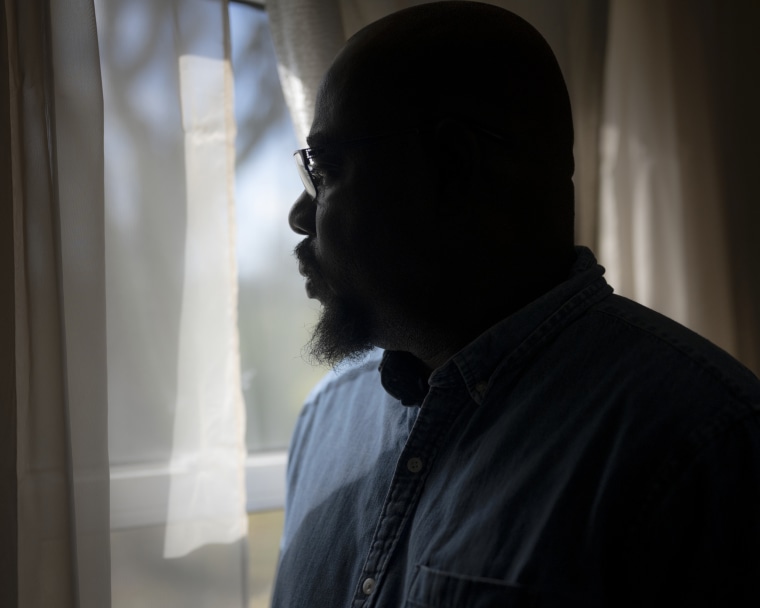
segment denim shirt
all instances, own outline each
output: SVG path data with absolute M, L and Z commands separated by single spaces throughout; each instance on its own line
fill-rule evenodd
M 487 331 L 433 372 L 426 384 L 415 359 L 401 352 L 374 353 L 365 362 L 327 377 L 308 398 L 293 437 L 288 468 L 285 527 L 273 602 L 274 607 L 438 607 L 607 606 L 760 606 L 760 383 L 750 372 L 718 348 L 678 324 L 612 292 L 591 252 L 581 247 L 570 279 Z

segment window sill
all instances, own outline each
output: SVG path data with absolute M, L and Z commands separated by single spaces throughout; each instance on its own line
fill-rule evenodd
M 130 465 L 112 467 L 110 476 L 111 530 L 119 530 L 165 524 L 170 474 L 170 468 L 166 465 Z M 249 454 L 246 463 L 246 485 L 247 501 L 246 508 L 249 513 L 283 508 L 285 495 L 285 476 L 288 453 L 284 451 Z

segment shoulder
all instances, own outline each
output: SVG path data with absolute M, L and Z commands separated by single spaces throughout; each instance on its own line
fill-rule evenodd
M 742 605 L 739 599 L 760 592 L 752 582 L 760 573 L 760 559 L 750 547 L 760 542 L 760 391 L 760 381 L 751 371 L 715 344 L 669 318 L 625 298 L 612 295 L 590 309 L 581 331 L 591 331 L 606 373 L 612 372 L 606 382 L 610 393 L 616 391 L 627 403 L 622 421 L 629 426 L 634 418 L 641 429 L 638 458 L 646 461 L 645 450 L 654 457 L 647 461 L 647 480 L 632 503 L 635 513 L 629 532 L 627 549 L 632 571 L 648 584 L 638 586 L 654 595 L 676 592 L 685 604 L 688 590 L 696 595 L 688 597 L 697 605 Z M 697 597 L 697 590 L 711 598 Z
M 586 322 L 602 327 L 606 335 L 601 338 L 599 345 L 612 360 L 618 360 L 631 366 L 627 375 L 641 382 L 643 387 L 653 384 L 676 386 L 683 392 L 693 392 L 703 390 L 707 387 L 717 392 L 713 396 L 749 405 L 756 409 L 760 408 L 760 381 L 751 371 L 722 349 L 703 337 L 669 318 L 648 308 L 621 296 L 611 295 L 590 309 Z
M 283 540 L 286 544 L 316 506 L 335 501 L 334 509 L 349 509 L 355 499 L 346 499 L 346 504 L 338 504 L 345 492 L 358 492 L 363 486 L 374 487 L 379 475 L 393 470 L 392 466 L 385 467 L 388 453 L 403 437 L 403 430 L 408 428 L 408 410 L 390 397 L 382 388 L 378 367 L 382 353 L 373 351 L 363 361 L 342 366 L 326 375 L 308 397 L 296 424 L 289 449 L 286 482 L 286 525 Z
M 376 427 L 383 422 L 378 420 L 389 408 L 382 406 L 392 398 L 382 388 L 378 368 L 383 351 L 374 350 L 360 361 L 344 364 L 331 371 L 316 385 L 307 398 L 297 421 L 291 441 L 289 457 L 290 467 L 317 454 L 322 458 L 333 449 L 350 444 L 355 436 L 363 429 Z
M 757 440 L 760 417 L 760 381 L 752 372 L 726 352 L 703 337 L 665 316 L 620 296 L 610 296 L 590 310 L 586 326 L 580 330 L 590 332 L 596 348 L 597 365 L 590 365 L 589 370 L 616 400 L 624 402 L 625 420 L 637 419 L 650 438 L 660 435 L 666 456 L 659 472 L 669 484 L 682 471 L 701 459 L 701 454 L 708 452 L 731 437 L 738 437 L 747 432 Z M 599 327 L 596 333 L 590 326 Z M 753 450 L 759 446 L 755 440 Z
M 328 408 L 338 400 L 343 403 L 350 402 L 356 399 L 364 399 L 382 389 L 379 378 L 378 368 L 382 358 L 383 350 L 375 349 L 358 361 L 344 363 L 329 371 L 312 390 L 305 401 L 301 416 L 313 414 L 314 410 Z

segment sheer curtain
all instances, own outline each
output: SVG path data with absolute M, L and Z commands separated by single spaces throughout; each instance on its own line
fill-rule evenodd
M 109 382 L 109 434 L 112 471 L 112 525 L 119 530 L 149 525 L 164 527 L 163 558 L 178 558 L 211 543 L 230 543 L 246 536 L 245 483 L 245 414 L 241 391 L 237 327 L 237 277 L 234 236 L 234 201 L 235 131 L 227 1 L 218 0 L 96 0 L 106 107 L 105 138 L 105 216 Z
M 559 0 L 503 0 L 492 2 L 523 16 L 541 31 L 553 48 L 564 71 L 573 104 L 576 132 L 576 224 L 578 241 L 595 249 L 615 290 L 667 314 L 716 342 L 760 373 L 760 247 L 754 233 L 760 223 L 756 174 L 760 128 L 757 79 L 749 76 L 760 70 L 760 44 L 750 25 L 760 22 L 760 5 L 752 3 L 723 4 L 715 0 L 584 0 L 570 3 Z M 342 42 L 360 27 L 383 15 L 420 2 L 404 1 L 333 0 L 324 11 L 308 0 L 270 0 L 268 4 L 284 89 L 295 122 L 303 136 L 308 132 L 318 82 Z
M 298 140 L 303 147 L 313 118 L 315 96 L 320 79 L 346 38 L 342 22 L 340 0 L 324 0 L 320 2 L 309 0 L 270 0 L 267 5 L 272 36 L 278 58 L 278 71 L 285 98 L 290 110 Z M 382 1 L 376 4 L 384 5 Z
M 605 99 L 602 128 L 602 146 L 599 255 L 607 266 L 609 279 L 618 291 L 695 329 L 729 351 L 736 352 L 736 329 L 725 216 L 721 208 L 731 204 L 720 192 L 715 131 L 720 128 L 720 119 L 710 104 L 710 85 L 705 67 L 708 52 L 701 35 L 699 10 L 685 3 L 638 0 L 634 2 L 613 2 L 610 17 L 610 39 L 604 83 Z
M 12 275 L 3 275 L 3 293 L 13 295 L 12 399 L 3 400 L 3 426 L 11 441 L 3 444 L 3 462 L 3 509 L 2 584 L 0 595 L 2 605 L 27 607 L 72 606 L 99 608 L 110 606 L 104 237 L 103 208 L 102 99 L 92 0 L 49 3 L 42 0 L 5 1 L 3 9 L 4 65 L 3 95 L 9 102 L 6 116 L 9 154 L 3 158 L 4 184 L 10 191 L 3 207 L 12 209 L 12 225 L 4 225 L 3 256 L 12 255 Z
M 616 0 L 611 6 L 602 138 L 599 252 L 612 282 L 620 292 L 655 308 L 705 335 L 760 373 L 760 246 L 755 234 L 760 221 L 757 203 L 760 192 L 755 174 L 760 158 L 757 145 L 760 134 L 760 88 L 754 75 L 760 71 L 760 44 L 754 30 L 760 21 L 760 4 L 742 3 Z
M 6 0 L 0 14 L 2 49 L 2 181 L 4 197 L 0 245 L 2 372 L 0 383 L 0 492 L 0 606 L 106 608 L 111 605 L 111 526 L 126 514 L 136 526 L 145 513 L 164 530 L 163 557 L 178 557 L 210 543 L 230 543 L 246 535 L 244 412 L 240 392 L 236 316 L 236 282 L 233 201 L 234 134 L 227 3 L 196 0 L 149 2 Z M 139 31 L 140 15 L 157 5 L 167 18 L 157 39 L 172 68 L 164 76 L 176 85 L 166 104 L 152 94 L 158 73 L 141 74 L 133 87 L 115 101 L 101 77 L 100 52 L 111 42 L 96 35 L 109 10 L 118 12 L 123 54 L 117 59 L 128 64 L 145 51 L 135 36 L 156 31 L 156 22 Z M 114 134 L 112 121 L 104 131 L 104 93 L 110 103 L 132 103 L 146 121 L 115 126 L 143 130 L 175 125 L 177 131 L 162 140 L 173 154 L 135 158 Z M 159 174 L 162 182 L 145 191 L 142 186 Z M 121 164 L 121 178 L 114 181 L 111 169 Z

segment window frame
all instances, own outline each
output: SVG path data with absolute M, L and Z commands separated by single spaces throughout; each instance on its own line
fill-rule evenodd
M 266 10 L 266 4 L 265 0 L 229 0 L 230 3 L 242 4 L 258 10 Z
M 141 463 L 133 465 L 111 466 L 110 478 L 111 514 L 111 531 L 161 525 L 165 524 L 167 492 L 172 472 L 168 464 Z M 284 508 L 285 492 L 285 476 L 287 465 L 287 450 L 249 453 L 246 460 L 245 473 L 246 495 L 246 509 L 248 513 L 253 513 Z

